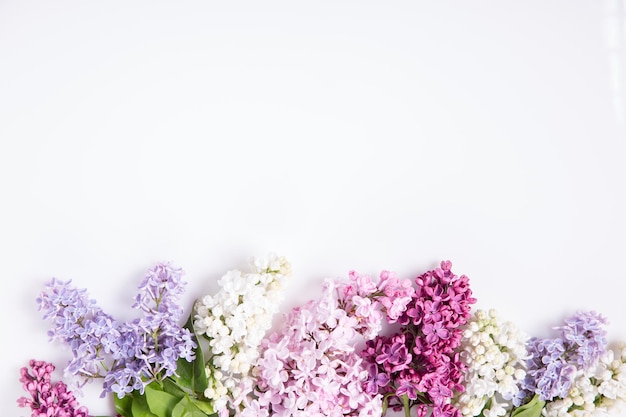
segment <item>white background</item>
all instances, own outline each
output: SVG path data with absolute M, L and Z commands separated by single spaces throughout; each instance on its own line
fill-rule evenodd
M 417 1 L 217 2 L 0 0 L 0 252 L 3 260 L 1 385 L 3 415 L 27 415 L 14 402 L 23 392 L 18 382 L 19 370 L 31 358 L 54 360 L 61 368 L 69 353 L 49 341 L 34 299 L 53 275 L 85 288 L 110 313 L 122 318 L 134 317 L 130 305 L 142 275 L 157 262 L 169 259 L 187 272 L 186 312 L 193 299 L 216 290 L 216 279 L 230 268 L 245 268 L 248 257 L 274 251 L 290 258 L 294 272 L 282 312 L 318 294 L 322 278 L 346 276 L 350 269 L 376 276 L 384 268 L 410 279 L 449 258 L 455 272 L 467 274 L 479 307 L 494 308 L 532 335 L 544 336 L 575 310 L 594 309 L 609 317 L 609 340 L 625 339 L 626 171 L 626 46 L 624 1 Z M 111 405 L 94 391 L 80 400 L 95 414 L 112 413 Z

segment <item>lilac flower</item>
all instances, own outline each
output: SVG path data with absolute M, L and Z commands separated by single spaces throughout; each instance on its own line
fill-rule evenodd
M 570 350 L 575 350 L 575 354 L 572 355 L 571 361 L 575 361 L 578 366 L 584 369 L 588 369 L 592 365 L 596 363 L 600 357 L 606 352 L 607 346 L 606 332 L 602 326 L 608 324 L 606 318 L 593 311 L 588 312 L 578 312 L 571 317 L 564 320 L 566 325 L 558 328 L 561 332 L 561 337 Z
M 411 361 L 412 357 L 407 348 L 404 334 L 397 334 L 388 339 L 387 339 L 382 336 L 378 340 L 388 340 L 388 343 L 382 344 L 380 346 L 380 352 L 376 357 L 376 363 L 383 366 L 382 367 L 386 373 L 393 373 L 405 368 Z
M 192 362 L 195 344 L 189 331 L 178 324 L 184 310 L 177 303 L 183 291 L 182 271 L 166 263 L 156 265 L 154 269 L 149 270 L 139 287 L 139 293 L 136 297 L 133 307 L 145 313 L 143 317 L 120 325 L 120 335 L 116 349 L 111 352 L 115 360 L 105 378 L 104 384 L 105 392 L 113 391 L 121 397 L 134 389 L 143 393 L 144 387 L 156 379 L 160 379 L 173 375 L 176 369 L 178 359 L 183 358 Z
M 612 349 L 608 349 L 599 359 L 597 365 L 585 371 L 578 371 L 567 396 L 547 403 L 543 413 L 546 417 L 577 416 L 583 415 L 580 411 L 584 410 L 584 415 L 594 416 L 607 416 L 612 413 L 619 414 L 619 410 L 624 410 L 626 406 L 626 345 L 622 341 Z
M 388 374 L 384 372 L 380 372 L 377 365 L 372 363 L 367 366 L 369 377 L 366 386 L 366 392 L 373 395 L 377 394 L 380 388 L 386 386 L 390 382 L 390 378 Z
M 103 355 L 114 351 L 113 341 L 119 337 L 119 324 L 106 314 L 96 305 L 94 300 L 88 299 L 85 289 L 77 289 L 70 285 L 72 281 L 62 281 L 54 279 L 46 285 L 47 291 L 43 292 L 37 300 L 40 309 L 43 313 L 43 317 L 52 321 L 53 327 L 48 333 L 51 340 L 60 340 L 71 348 L 73 357 L 65 369 L 71 374 L 91 378 L 101 376 L 100 364 L 105 359 Z
M 51 380 L 51 375 L 55 368 L 53 364 L 42 361 L 31 360 L 29 363 L 30 370 L 26 367 L 22 367 L 20 382 L 22 382 L 24 388 L 29 394 L 31 398 L 22 397 L 17 400 L 20 407 L 29 407 L 32 411 L 32 417 L 46 416 L 83 417 L 89 417 L 89 413 L 86 407 L 80 406 L 73 393 L 69 390 L 64 382 L 60 381 L 53 383 Z
M 595 366 L 599 358 L 607 352 L 606 331 L 601 327 L 607 323 L 605 318 L 594 312 L 579 312 L 565 320 L 565 325 L 557 328 L 561 337 L 550 339 L 530 338 L 528 345 L 530 356 L 527 362 L 528 371 L 522 385 L 523 390 L 515 400 L 516 405 L 522 404 L 534 394 L 539 394 L 540 399 L 546 401 L 552 401 L 558 398 L 566 398 L 578 371 L 585 371 Z
M 557 397 L 562 397 L 566 395 L 572 383 L 575 367 L 567 362 L 565 355 L 565 346 L 562 339 L 542 339 L 534 337 L 528 341 L 528 351 L 531 356 L 527 363 L 528 370 L 522 385 L 527 392 L 528 398 L 532 393 L 540 394 L 540 400 L 549 401 Z
M 183 310 L 177 302 L 184 291 L 185 284 L 182 280 L 183 271 L 179 268 L 175 268 L 168 263 L 161 263 L 156 265 L 153 269 L 149 271 L 138 287 L 139 292 L 135 298 L 135 303 L 132 307 L 145 312 L 149 316 L 153 316 L 167 320 L 176 323 L 182 318 Z
M 441 339 L 447 339 L 449 336 L 449 332 L 444 326 L 441 322 L 436 322 L 432 323 L 428 323 L 423 326 L 422 330 L 426 337 L 425 338 L 427 343 L 437 343 Z
M 470 322 L 465 325 L 461 347 L 460 355 L 467 367 L 464 373 L 464 391 L 457 394 L 452 403 L 466 417 L 482 415 L 499 416 L 512 409 L 513 405 L 511 399 L 518 395 L 520 382 L 526 377 L 525 362 L 527 356 L 526 343 L 528 338 L 525 334 L 519 331 L 513 323 L 501 320 L 497 312 L 492 309 L 488 311 L 479 309 L 475 311 Z
M 413 291 L 411 287 L 396 279 L 394 275 L 385 271 L 377 285 L 369 277 L 350 272 L 348 282 L 328 280 L 324 282 L 322 296 L 294 309 L 286 316 L 284 327 L 263 340 L 261 347 L 261 355 L 255 369 L 257 375 L 256 398 L 247 398 L 241 415 L 248 416 L 254 409 L 259 415 L 264 414 L 282 416 L 380 416 L 382 409 L 382 399 L 378 392 L 380 387 L 389 383 L 389 376 L 386 372 L 377 370 L 367 371 L 365 363 L 353 347 L 359 339 L 375 337 L 380 330 L 383 317 L 389 306 L 397 312 L 403 311 Z M 390 368 L 410 361 L 411 356 L 402 342 L 391 346 L 384 352 L 385 362 Z
M 433 410 L 432 417 L 460 417 L 460 411 L 450 404 L 443 404 L 439 406 L 433 408 Z
M 466 275 L 458 276 L 452 273 L 450 261 L 443 261 L 439 267 L 415 278 L 416 288 L 402 314 L 397 317 L 397 321 L 401 326 L 398 332 L 389 337 L 380 336 L 366 342 L 366 348 L 360 353 L 367 364 L 369 375 L 367 385 L 368 389 L 379 386 L 379 393 L 387 399 L 389 406 L 394 409 L 404 409 L 408 413 L 410 408 L 416 407 L 418 415 L 423 415 L 430 409 L 433 415 L 453 415 L 461 413 L 449 404 L 455 391 L 463 390 L 463 371 L 465 367 L 456 351 L 460 344 L 462 333 L 462 327 L 470 318 L 470 306 L 476 301 L 472 295 Z M 388 374 L 391 382 L 380 386 L 374 381 L 380 373 Z M 403 401 L 403 397 L 410 399 L 408 405 Z
M 135 355 L 131 360 L 147 361 L 151 369 L 145 371 L 155 379 L 159 373 L 162 378 L 174 374 L 178 358 L 184 357 L 189 361 L 194 360 L 191 352 L 195 345 L 188 330 L 181 327 L 178 323 L 182 316 L 184 310 L 179 306 L 178 301 L 183 292 L 185 283 L 181 280 L 182 270 L 173 267 L 168 263 L 156 265 L 154 269 L 150 270 L 139 287 L 140 291 L 136 298 L 136 303 L 132 306 L 144 312 L 144 317 L 126 324 L 129 333 L 137 332 L 133 340 L 138 343 L 134 348 L 140 353 Z
M 45 319 L 51 319 L 53 326 L 49 333 L 52 340 L 60 340 L 71 348 L 73 356 L 65 369 L 66 373 L 90 380 L 94 378 L 103 378 L 103 396 L 109 392 L 115 392 L 121 397 L 134 390 L 142 392 L 145 386 L 156 379 L 161 379 L 174 374 L 178 357 L 192 362 L 195 344 L 189 331 L 178 324 L 183 312 L 177 302 L 183 291 L 182 271 L 166 263 L 160 263 L 149 271 L 140 285 L 133 307 L 143 312 L 143 317 L 121 323 L 102 311 L 95 302 L 87 297 L 86 290 L 74 288 L 70 283 L 52 279 L 37 301 Z
M 408 379 L 399 379 L 397 383 L 397 387 L 395 391 L 395 396 L 401 397 L 405 395 L 411 400 L 416 400 L 418 396 L 418 390 L 416 384 L 412 380 Z
M 271 326 L 274 315 L 278 312 L 280 303 L 284 296 L 284 285 L 291 273 L 291 266 L 285 257 L 270 253 L 267 257 L 251 258 L 251 272 L 244 272 L 237 270 L 230 270 L 219 279 L 220 290 L 214 295 L 207 295 L 195 303 L 194 326 L 196 333 L 207 339 L 209 347 L 206 353 L 208 388 L 203 393 L 216 412 L 227 415 L 229 411 L 240 408 L 240 402 L 253 391 L 254 378 L 251 372 L 259 354 L 259 345 L 266 332 Z M 273 373 L 271 379 L 282 379 L 284 373 Z M 271 364 L 279 365 L 283 362 L 277 361 Z M 302 332 L 307 328 L 303 325 Z

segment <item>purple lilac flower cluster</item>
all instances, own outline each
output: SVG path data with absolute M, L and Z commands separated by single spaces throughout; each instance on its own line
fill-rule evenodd
M 43 318 L 52 321 L 53 328 L 48 331 L 51 340 L 60 340 L 70 347 L 73 356 L 66 368 L 66 373 L 88 377 L 101 377 L 100 363 L 105 359 L 104 354 L 112 352 L 116 345 L 119 335 L 119 324 L 109 315 L 103 312 L 101 308 L 97 306 L 95 300 L 89 299 L 85 289 L 78 289 L 72 286 L 70 281 L 61 281 L 54 278 L 46 285 L 46 289 L 37 300 L 40 309 L 43 313 Z
M 403 311 L 413 292 L 409 282 L 398 280 L 394 274 L 384 271 L 377 285 L 369 277 L 350 272 L 350 282 L 325 280 L 321 299 L 308 301 L 304 306 L 294 308 L 287 317 L 283 330 L 272 334 L 262 342 L 262 353 L 255 370 L 257 377 L 256 398 L 244 402 L 245 408 L 240 412 L 243 417 L 276 416 L 378 416 L 382 413 L 380 396 L 377 392 L 368 393 L 365 388 L 369 374 L 355 348 L 358 339 L 373 337 L 380 331 L 382 318 L 386 315 L 397 317 Z
M 25 408 L 29 407 L 32 412 L 31 417 L 89 417 L 89 413 L 86 407 L 80 406 L 74 395 L 63 381 L 53 382 L 51 376 L 55 368 L 53 364 L 42 361 L 31 360 L 29 363 L 30 369 L 26 367 L 21 368 L 21 374 L 20 381 L 23 385 L 24 390 L 28 392 L 31 398 L 24 397 L 18 398 L 18 405 Z
M 470 306 L 476 301 L 472 296 L 467 275 L 457 276 L 451 270 L 451 262 L 443 261 L 440 267 L 416 277 L 416 290 L 406 309 L 397 319 L 401 327 L 398 332 L 390 336 L 380 336 L 366 343 L 366 348 L 361 354 L 367 365 L 369 376 L 365 391 L 371 395 L 378 393 L 384 396 L 389 406 L 397 410 L 416 407 L 418 416 L 424 416 L 432 410 L 433 416 L 460 416 L 460 412 L 450 403 L 455 391 L 463 391 L 463 372 L 465 365 L 460 359 L 458 351 L 463 331 L 462 327 L 470 319 Z
M 196 346 L 189 331 L 178 324 L 183 314 L 183 309 L 177 303 L 184 290 L 185 284 L 182 280 L 182 270 L 167 264 L 159 264 L 149 271 L 139 286 L 133 307 L 143 312 L 143 317 L 121 325 L 117 348 L 111 353 L 115 362 L 104 379 L 104 390 L 116 392 L 120 397 L 135 390 L 143 392 L 143 388 L 155 379 L 159 379 L 174 375 L 179 357 L 191 362 L 194 357 L 193 350 Z
M 602 326 L 608 323 L 605 317 L 593 311 L 577 313 L 565 320 L 565 325 L 556 328 L 559 332 L 559 336 L 555 338 L 531 338 L 527 345 L 529 356 L 527 363 L 528 370 L 518 397 L 514 401 L 515 405 L 524 404 L 531 396 L 538 394 L 540 400 L 547 401 L 566 397 L 579 370 L 585 371 L 596 364 L 601 356 L 605 354 L 607 349 L 606 331 Z
M 88 298 L 86 290 L 74 288 L 69 281 L 52 280 L 37 301 L 45 319 L 50 319 L 54 326 L 49 333 L 52 339 L 60 339 L 71 348 L 73 356 L 65 370 L 66 374 L 82 377 L 86 381 L 95 378 L 103 378 L 103 395 L 114 391 L 120 398 L 134 390 L 143 393 L 144 387 L 154 380 L 174 374 L 178 357 L 192 362 L 195 343 L 190 332 L 178 325 L 184 311 L 177 303 L 183 291 L 185 283 L 181 279 L 182 271 L 162 262 L 149 271 L 140 285 L 133 307 L 143 312 L 143 316 L 130 322 L 118 322 L 96 305 L 95 301 Z

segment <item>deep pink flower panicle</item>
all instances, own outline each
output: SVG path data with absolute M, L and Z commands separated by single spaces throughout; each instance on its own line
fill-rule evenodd
M 53 364 L 47 363 L 43 361 L 31 360 L 29 363 L 30 369 L 25 367 L 20 370 L 21 377 L 19 381 L 23 383 L 23 388 L 29 393 L 32 398 L 21 397 L 17 401 L 19 407 L 30 407 L 32 411 L 32 416 L 41 416 L 48 417 L 55 416 L 78 417 L 89 417 L 87 408 L 80 406 L 73 393 L 67 389 L 67 385 L 61 381 L 54 383 L 51 382 L 51 375 L 55 368 Z
M 405 295 L 411 294 L 403 312 L 397 317 L 397 321 L 401 326 L 397 333 L 389 337 L 379 336 L 367 343 L 365 348 L 361 353 L 369 371 L 368 388 L 378 387 L 379 393 L 388 398 L 389 406 L 394 409 L 402 409 L 404 405 L 402 397 L 409 398 L 409 407 L 416 407 L 417 416 L 425 415 L 432 410 L 432 416 L 457 417 L 461 413 L 448 403 L 455 393 L 462 390 L 463 374 L 464 366 L 457 352 L 462 336 L 461 326 L 467 323 L 470 317 L 471 304 L 475 303 L 469 285 L 469 280 L 465 275 L 457 276 L 452 271 L 452 262 L 443 260 L 440 266 L 415 278 L 415 292 L 405 291 Z M 390 380 L 385 386 L 378 384 L 382 373 Z M 405 351 L 410 360 L 405 360 Z

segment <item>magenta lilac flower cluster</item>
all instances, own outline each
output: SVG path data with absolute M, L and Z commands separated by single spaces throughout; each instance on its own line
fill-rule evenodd
M 30 370 L 27 366 L 22 368 L 20 381 L 23 385 L 24 390 L 30 395 L 30 398 L 22 397 L 17 400 L 20 407 L 27 407 L 31 409 L 33 417 L 90 417 L 87 408 L 80 406 L 74 395 L 63 381 L 52 382 L 52 373 L 55 368 L 53 364 L 42 361 L 31 360 L 29 364 Z
M 142 313 L 140 318 L 122 323 L 102 310 L 84 289 L 73 288 L 70 281 L 51 280 L 37 301 L 45 319 L 51 322 L 50 338 L 69 347 L 72 354 L 65 369 L 66 378 L 78 377 L 80 383 L 100 379 L 104 396 L 111 394 L 116 417 L 381 417 L 402 411 L 406 417 L 603 417 L 626 407 L 626 342 L 610 348 L 606 333 L 607 318 L 593 311 L 579 311 L 554 328 L 556 337 L 531 337 L 492 309 L 472 309 L 476 302 L 467 275 L 456 275 L 449 260 L 413 279 L 399 279 L 394 272 L 382 271 L 377 280 L 351 270 L 346 278 L 324 279 L 320 295 L 292 308 L 272 327 L 272 316 L 277 313 L 292 265 L 283 257 L 272 254 L 264 258 L 252 258 L 252 273 L 231 270 L 218 280 L 219 292 L 196 299 L 187 315 L 178 302 L 184 290 L 183 271 L 167 263 L 157 264 L 142 280 L 133 307 Z M 31 409 L 33 417 L 89 416 L 63 382 L 51 383 L 52 364 L 31 360 L 31 371 L 24 367 L 20 381 L 31 398 L 21 397 L 17 404 Z
M 418 416 L 425 416 L 432 408 L 434 416 L 457 416 L 459 411 L 449 404 L 455 391 L 462 391 L 463 372 L 465 365 L 460 359 L 458 350 L 463 332 L 461 327 L 469 321 L 471 304 L 475 302 L 469 287 L 469 280 L 465 275 L 457 276 L 451 270 L 451 262 L 442 262 L 441 266 L 416 278 L 416 290 L 406 309 L 397 319 L 401 327 L 399 331 L 389 336 L 382 335 L 368 342 L 362 356 L 367 363 L 370 375 L 367 385 L 367 392 L 371 394 L 381 393 L 390 407 L 396 409 L 416 407 Z

